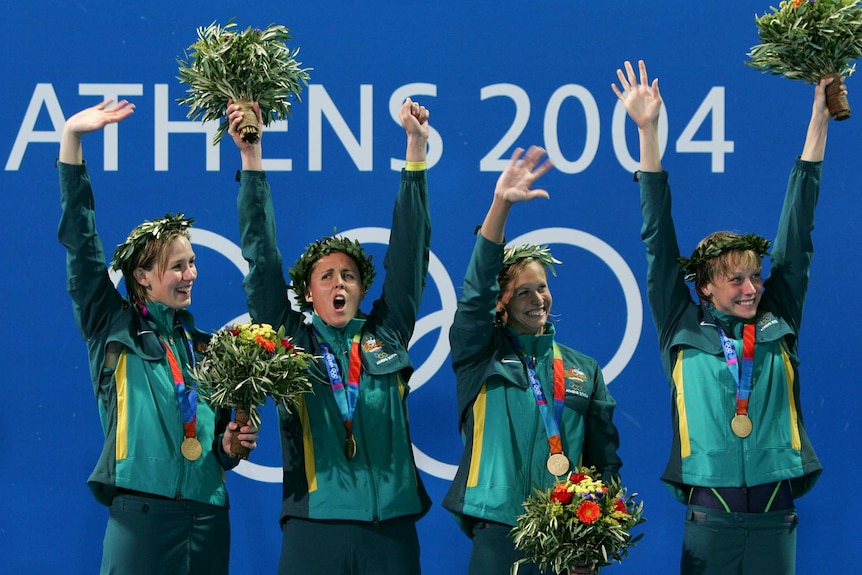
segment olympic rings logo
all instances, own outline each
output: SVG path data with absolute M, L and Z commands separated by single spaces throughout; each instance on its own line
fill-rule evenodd
M 623 258 L 608 244 L 596 236 L 570 228 L 555 227 L 535 230 L 515 238 L 511 243 L 564 244 L 581 248 L 597 256 L 613 272 L 623 291 L 626 310 L 626 324 L 621 343 L 608 363 L 602 367 L 605 381 L 609 384 L 623 371 L 633 356 L 639 342 L 643 321 L 643 306 L 639 287 L 631 270 Z M 416 361 L 416 368 L 410 380 L 411 393 L 416 392 L 447 364 L 449 359 L 448 333 L 457 305 L 457 295 L 448 271 L 432 251 L 429 260 L 429 276 L 436 286 L 441 302 L 441 309 L 418 319 L 410 345 L 437 330 L 437 338 L 430 353 L 421 364 Z M 221 254 L 234 264 L 244 277 L 248 272 L 248 264 L 242 257 L 240 247 L 221 235 L 199 228 L 191 228 L 191 243 L 206 247 Z M 282 468 L 262 465 L 244 459 L 233 471 L 250 479 L 270 483 L 282 482 Z M 432 458 L 413 444 L 414 457 L 418 468 L 435 477 L 450 480 L 454 478 L 457 466 Z M 346 236 L 365 244 L 372 243 L 387 245 L 390 233 L 388 228 L 366 227 L 341 232 Z M 247 312 L 226 323 L 243 323 L 250 320 Z M 122 277 L 119 272 L 110 272 L 116 286 Z

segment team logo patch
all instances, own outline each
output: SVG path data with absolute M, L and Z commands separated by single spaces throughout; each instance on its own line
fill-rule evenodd
M 580 370 L 577 366 L 573 366 L 573 367 L 566 369 L 564 373 L 565 377 L 565 393 L 568 395 L 576 395 L 583 398 L 587 398 L 590 396 L 586 393 L 584 383 L 586 382 L 587 378 L 585 373 Z
M 586 374 L 580 370 L 577 366 L 573 366 L 565 371 L 565 376 L 567 380 L 573 380 L 576 382 L 584 383 L 587 379 Z
M 364 336 L 361 346 L 364 352 L 372 354 L 376 357 L 376 364 L 379 365 L 396 358 L 398 354 L 391 354 L 384 351 L 382 345 L 378 343 L 375 337 L 371 335 Z
M 770 312 L 766 312 L 758 321 L 760 332 L 771 326 L 776 325 L 779 323 L 775 316 Z
M 377 341 L 375 337 L 371 335 L 366 335 L 363 339 L 362 343 L 362 347 L 363 351 L 367 353 L 371 353 L 382 349 L 382 347 Z

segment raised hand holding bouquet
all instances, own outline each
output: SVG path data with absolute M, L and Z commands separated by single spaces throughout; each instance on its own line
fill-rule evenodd
M 245 116 L 239 130 L 244 142 L 255 143 L 259 137 L 256 117 L 252 107 L 253 102 L 259 103 L 264 126 L 268 126 L 277 118 L 286 119 L 290 116 L 292 99 L 301 100 L 302 83 L 307 85 L 309 78 L 308 69 L 302 69 L 296 58 L 300 49 L 290 50 L 285 43 L 291 39 L 289 30 L 283 26 L 271 24 L 263 30 L 250 28 L 238 33 L 232 19 L 223 27 L 214 23 L 205 28 L 197 28 L 198 40 L 186 49 L 186 58 L 179 60 L 179 80 L 188 85 L 187 95 L 177 101 L 190 107 L 187 117 L 194 120 L 221 120 L 212 144 L 217 144 L 229 129 L 225 114 L 229 100 L 244 106 Z
M 849 77 L 855 70 L 854 61 L 862 55 L 862 8 L 857 0 L 782 0 L 777 8 L 771 7 L 772 12 L 754 17 L 761 43 L 752 47 L 747 55 L 751 59 L 745 63 L 764 72 L 814 84 L 826 77 Z M 838 81 L 834 81 L 826 88 L 827 102 L 830 113 L 835 120 L 845 120 L 851 116 L 850 107 Z
M 643 502 L 635 502 L 618 482 L 603 483 L 595 467 L 586 468 L 580 467 L 565 480 L 546 490 L 537 489 L 534 495 L 523 503 L 524 513 L 518 517 L 517 524 L 511 532 L 516 548 L 525 553 L 525 558 L 513 565 L 513 573 L 518 564 L 529 561 L 535 563 L 543 570 L 550 567 L 555 574 L 563 574 L 575 566 L 588 566 L 594 574 L 599 572 L 600 567 L 610 565 L 612 561 L 620 562 L 644 534 L 632 535 L 631 529 L 646 520 L 643 516 Z
M 306 376 L 308 363 L 312 356 L 293 345 L 284 335 L 284 328 L 280 328 L 277 333 L 269 324 L 242 324 L 223 328 L 214 333 L 203 355 L 203 359 L 193 367 L 193 376 L 198 382 L 198 392 L 214 407 L 235 409 L 235 421 L 242 427 L 249 421 L 256 427 L 260 427 L 259 407 L 264 406 L 268 396 L 289 410 L 295 407 L 299 394 L 311 392 L 311 385 Z M 241 445 L 237 437 L 231 445 L 231 456 L 247 459 L 249 450 Z

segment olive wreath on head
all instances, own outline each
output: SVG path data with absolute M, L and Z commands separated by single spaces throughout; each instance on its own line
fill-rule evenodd
M 139 225 L 132 230 L 125 241 L 117 246 L 114 252 L 111 263 L 111 269 L 115 271 L 122 271 L 127 263 L 146 246 L 149 241 L 158 239 L 163 235 L 186 232 L 194 223 L 194 219 L 185 217 L 181 212 L 174 215 L 168 213 L 162 218 L 157 218 L 152 221 L 148 220 Z
M 676 258 L 680 265 L 680 272 L 683 273 L 686 281 L 695 281 L 699 272 L 706 261 L 715 258 L 728 251 L 738 250 L 745 251 L 751 250 L 760 257 L 769 256 L 768 251 L 772 243 L 762 236 L 752 233 L 742 235 L 733 234 L 729 237 L 726 236 L 720 239 L 708 239 L 695 249 L 690 258 L 681 257 Z
M 292 283 L 291 288 L 294 292 L 296 301 L 302 311 L 312 310 L 312 304 L 306 300 L 306 291 L 309 274 L 315 262 L 320 258 L 329 254 L 334 251 L 345 253 L 355 261 L 358 267 L 363 289 L 367 292 L 373 282 L 376 272 L 372 260 L 372 256 L 367 255 L 357 240 L 351 240 L 342 236 L 338 236 L 336 230 L 333 230 L 333 236 L 328 236 L 309 244 L 302 255 L 288 272 Z
M 503 271 L 521 260 L 530 258 L 534 259 L 547 268 L 555 276 L 557 275 L 553 264 L 561 264 L 562 262 L 553 257 L 547 245 L 521 244 L 505 249 L 503 255 Z

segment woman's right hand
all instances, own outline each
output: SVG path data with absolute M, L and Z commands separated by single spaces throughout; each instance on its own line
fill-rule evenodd
M 107 107 L 114 101 L 108 98 L 97 105 L 78 112 L 66 120 L 64 130 L 79 136 L 83 134 L 102 129 L 108 124 L 120 122 L 134 112 L 135 105 L 125 100 L 121 100 L 117 105 L 110 108 Z
M 81 135 L 102 129 L 109 124 L 120 122 L 129 116 L 134 112 L 135 105 L 125 100 L 119 101 L 115 106 L 107 108 L 113 103 L 113 99 L 107 99 L 97 105 L 78 112 L 66 120 L 60 142 L 59 161 L 69 164 L 81 164 L 83 155 L 81 144 Z

